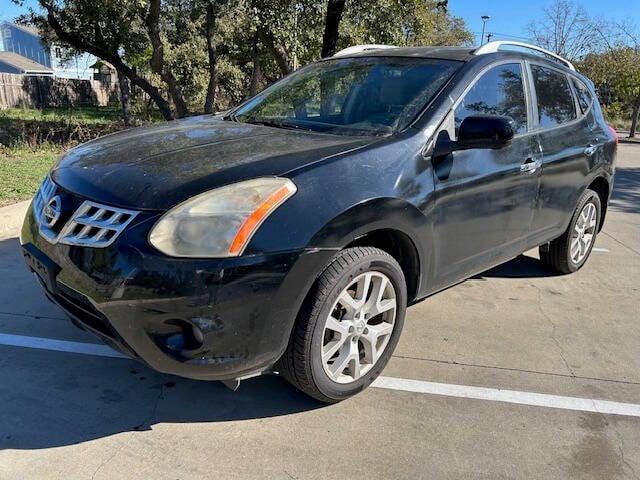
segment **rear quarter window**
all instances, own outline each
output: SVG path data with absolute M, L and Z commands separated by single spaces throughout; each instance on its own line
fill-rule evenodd
M 537 99 L 538 115 L 538 120 L 540 128 L 549 128 L 569 122 L 577 118 L 576 110 L 572 93 L 567 76 L 563 73 L 554 69 L 544 67 L 537 65 L 532 65 L 531 68 L 533 77 L 533 81 Z
M 590 107 L 593 101 L 593 98 L 587 87 L 581 82 L 573 77 L 572 82 L 576 93 L 580 109 L 582 114 L 585 114 Z

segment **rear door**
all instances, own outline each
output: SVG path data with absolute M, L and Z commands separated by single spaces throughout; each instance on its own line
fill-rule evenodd
M 529 115 L 523 62 L 511 61 L 494 65 L 480 75 L 461 97 L 445 122 L 444 130 L 439 133 L 456 140 L 458 127 L 465 118 L 472 115 L 491 114 L 505 115 L 513 118 L 517 128 L 516 135 L 510 144 L 501 149 L 475 149 L 456 151 L 442 159 L 434 160 L 434 177 L 436 196 L 434 233 L 436 244 L 435 254 L 436 260 L 435 270 L 438 286 L 448 285 L 470 274 L 476 273 L 518 253 L 516 244 L 529 234 L 538 188 L 539 168 L 539 147 L 536 136 L 528 133 Z
M 599 140 L 592 115 L 585 115 L 580 104 L 574 96 L 574 86 L 571 85 L 572 77 L 561 70 L 542 64 L 531 62 L 529 66 L 534 101 L 535 123 L 543 153 L 541 175 L 540 196 L 533 222 L 532 228 L 542 242 L 560 234 L 565 230 L 587 178 L 594 155 L 597 151 Z M 589 112 L 589 106 L 585 104 L 585 113 Z

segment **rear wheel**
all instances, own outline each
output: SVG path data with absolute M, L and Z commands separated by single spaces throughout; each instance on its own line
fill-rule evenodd
M 405 279 L 401 268 L 392 256 L 381 250 L 370 247 L 357 247 L 347 249 L 339 253 L 318 279 L 299 315 L 289 346 L 278 367 L 283 376 L 300 390 L 321 401 L 331 403 L 345 399 L 365 389 L 381 372 L 394 350 L 403 326 L 407 300 Z
M 546 246 L 540 247 L 540 259 L 546 265 L 562 273 L 573 273 L 583 266 L 592 251 L 598 231 L 601 214 L 601 204 L 600 199 L 596 192 L 587 189 L 580 198 L 567 231 L 563 235 Z

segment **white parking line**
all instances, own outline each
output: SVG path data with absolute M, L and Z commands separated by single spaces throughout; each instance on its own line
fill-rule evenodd
M 595 247 L 591 249 L 595 252 L 608 253 L 609 251 L 609 249 L 597 247 Z
M 103 344 L 84 343 L 37 337 L 7 334 L 0 334 L 0 345 L 31 348 L 89 355 L 98 356 L 120 358 L 129 358 L 122 354 Z
M 559 409 L 640 417 L 640 405 L 587 398 L 573 397 L 471 386 L 439 383 L 417 380 L 380 376 L 373 383 L 371 387 L 400 391 L 460 398 L 474 399 Z M 38 337 L 7 334 L 0 334 L 0 345 L 30 348 L 115 358 L 129 358 L 105 345 L 99 344 L 67 341 Z
M 378 377 L 371 386 L 375 387 L 396 390 L 453 397 L 485 400 L 551 408 L 640 417 L 640 405 L 585 398 L 564 396 L 518 391 L 460 385 L 437 383 L 407 379 L 388 377 Z

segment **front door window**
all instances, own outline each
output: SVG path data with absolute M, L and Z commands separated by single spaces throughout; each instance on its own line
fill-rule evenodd
M 510 63 L 496 66 L 487 71 L 469 90 L 458 105 L 454 113 L 456 136 L 461 123 L 467 116 L 487 114 L 507 116 L 513 118 L 517 133 L 525 132 L 527 128 L 527 109 L 522 74 L 521 63 Z

